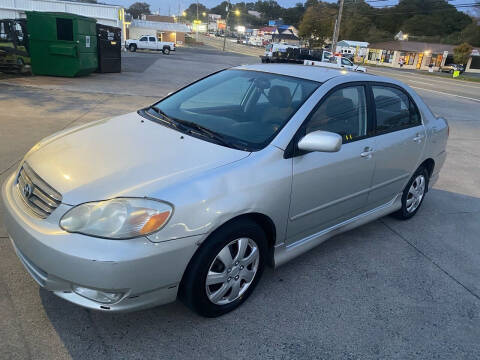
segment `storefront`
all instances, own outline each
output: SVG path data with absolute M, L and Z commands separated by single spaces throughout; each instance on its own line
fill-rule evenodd
M 475 49 L 472 51 L 472 55 L 467 64 L 466 68 L 466 72 L 479 73 L 480 73 L 480 49 Z
M 371 44 L 368 50 L 368 55 L 365 62 L 373 64 L 394 67 L 400 67 L 408 69 L 416 69 L 427 70 L 431 68 L 438 71 L 444 64 L 448 53 L 453 53 L 454 46 L 450 45 L 407 41 L 390 41 L 387 42 Z
M 143 35 L 152 35 L 157 37 L 159 41 L 175 42 L 178 46 L 184 44 L 185 40 L 185 34 L 190 31 L 186 25 L 181 23 L 174 23 L 154 21 L 138 20 L 134 19 L 131 23 L 128 30 L 128 39 L 137 39 Z

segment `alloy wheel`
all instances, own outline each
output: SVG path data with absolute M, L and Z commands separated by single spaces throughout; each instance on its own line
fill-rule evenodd
M 424 175 L 418 175 L 414 180 L 411 185 L 408 192 L 406 200 L 406 209 L 408 213 L 412 213 L 417 209 L 421 202 L 424 196 L 425 192 L 425 187 L 426 183 Z
M 226 305 L 236 300 L 244 294 L 253 282 L 259 266 L 259 251 L 258 246 L 255 241 L 249 238 L 238 238 L 227 245 L 217 254 L 210 266 L 205 282 L 205 287 L 208 298 L 211 302 L 217 305 Z

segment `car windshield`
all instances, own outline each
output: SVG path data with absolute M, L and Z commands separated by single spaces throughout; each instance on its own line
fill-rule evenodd
M 206 140 L 220 143 L 217 139 L 222 139 L 221 145 L 236 144 L 234 147 L 252 151 L 261 149 L 267 145 L 313 92 L 320 86 L 319 82 L 275 74 L 244 70 L 225 70 L 198 81 L 155 104 L 152 109 L 169 120 L 181 124 L 177 129 L 181 130 L 185 125 L 189 128 L 195 128 L 197 136 L 199 130 L 215 136 L 205 136 Z

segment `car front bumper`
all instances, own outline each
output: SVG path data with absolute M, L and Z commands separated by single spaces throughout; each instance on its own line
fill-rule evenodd
M 61 217 L 71 206 L 62 204 L 45 220 L 30 215 L 14 184 L 16 175 L 11 175 L 3 185 L 1 193 L 5 209 L 4 218 L 6 228 L 18 257 L 35 281 L 44 288 L 69 301 L 84 307 L 106 311 L 131 311 L 171 302 L 176 299 L 179 283 L 190 260 L 205 235 L 194 236 L 162 242 L 154 243 L 143 237 L 129 240 L 109 240 L 68 233 L 60 229 L 58 224 Z M 102 303 L 80 296 L 72 290 L 74 285 L 101 291 L 123 293 L 121 299 L 114 303 Z

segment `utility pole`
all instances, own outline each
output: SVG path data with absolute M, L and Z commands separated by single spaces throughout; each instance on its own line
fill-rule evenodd
M 331 47 L 332 54 L 335 53 L 339 35 L 342 15 L 343 12 L 344 0 L 339 0 L 339 9 L 337 19 L 335 25 L 332 42 L 332 49 Z
M 226 36 L 228 21 L 229 16 L 230 12 L 230 6 L 231 8 L 230 0 L 228 0 L 227 9 L 226 9 L 227 11 L 225 23 L 224 35 L 223 50 L 222 48 L 223 53 L 225 51 L 226 41 Z
M 196 15 L 196 41 L 198 44 L 199 38 L 198 39 L 199 34 L 199 4 L 198 0 L 197 0 Z

